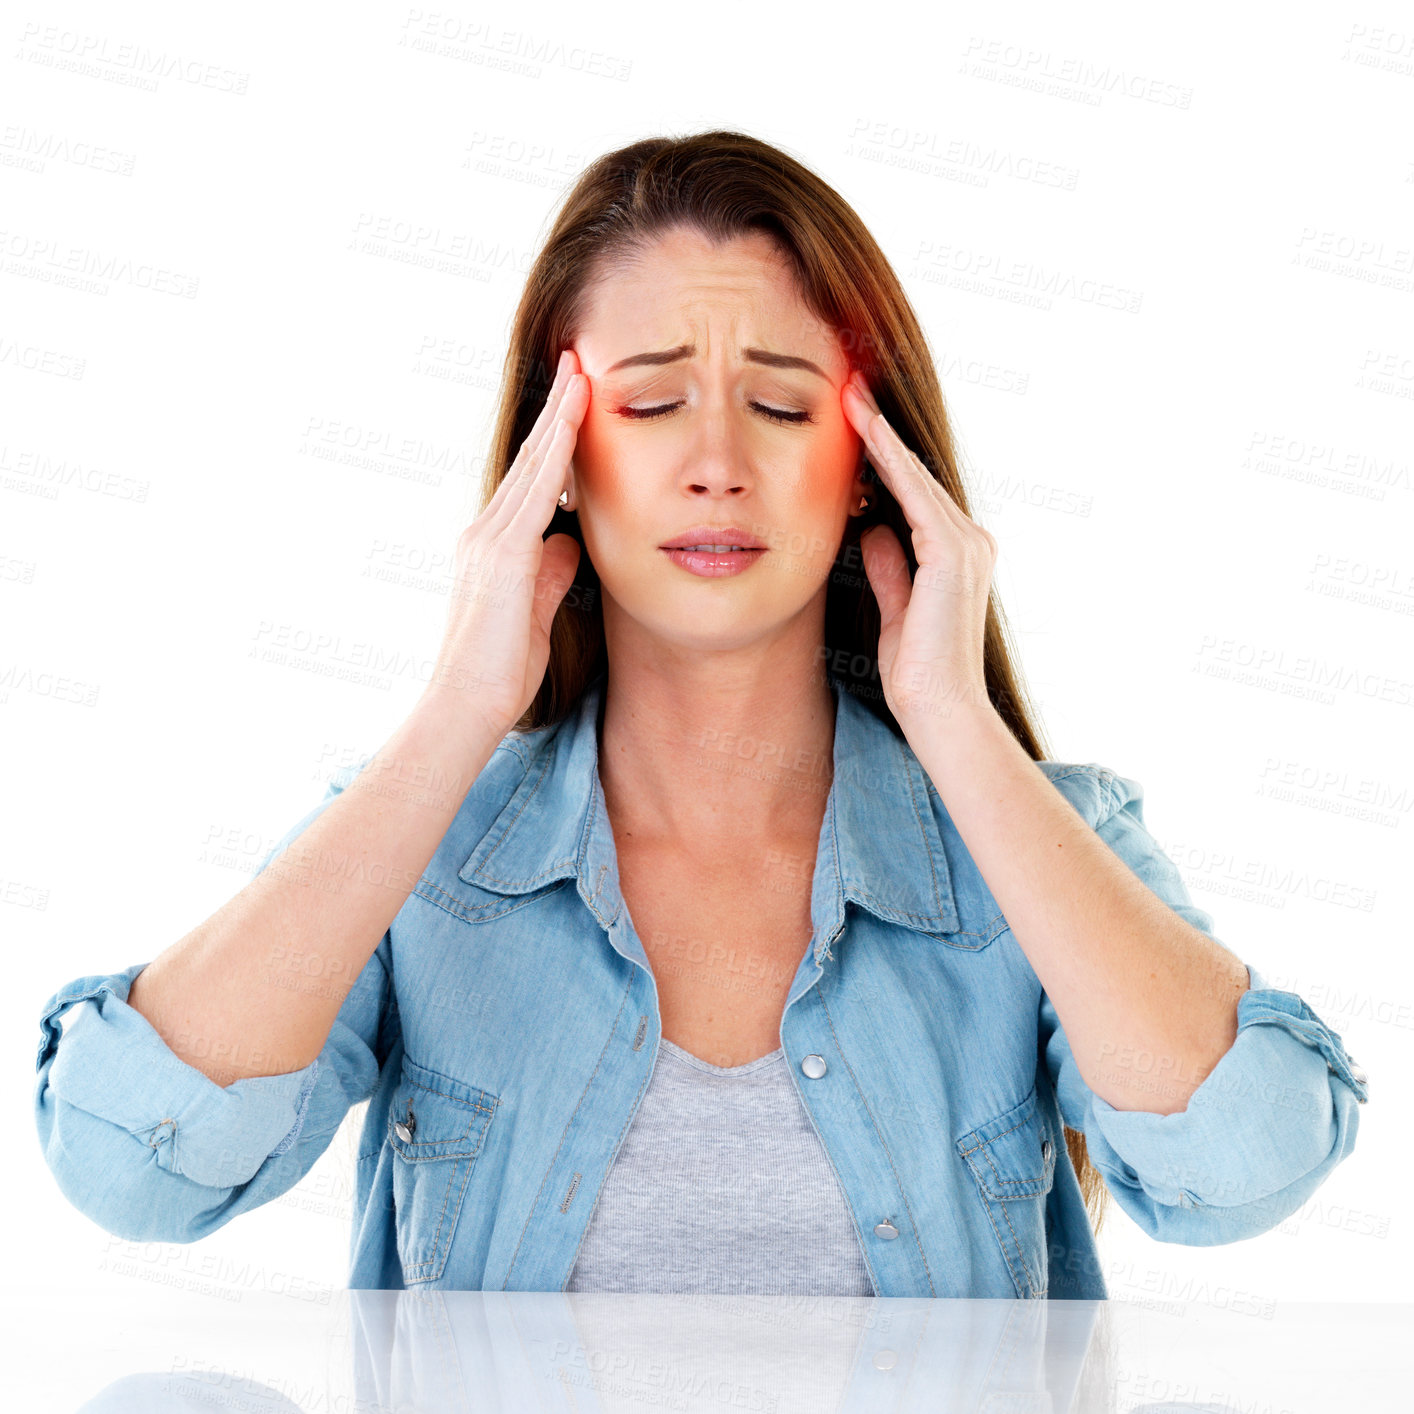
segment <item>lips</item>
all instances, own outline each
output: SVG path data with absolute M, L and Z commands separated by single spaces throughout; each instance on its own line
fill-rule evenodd
M 681 569 L 695 576 L 712 579 L 733 576 L 746 572 L 769 552 L 763 547 L 735 546 L 729 544 L 727 549 L 698 549 L 674 546 L 662 547 L 664 555 Z M 727 542 L 717 541 L 712 544 L 720 545 Z
M 749 549 L 762 550 L 766 548 L 763 541 L 741 528 L 732 526 L 718 527 L 703 525 L 691 528 L 664 544 L 659 548 L 724 553 Z

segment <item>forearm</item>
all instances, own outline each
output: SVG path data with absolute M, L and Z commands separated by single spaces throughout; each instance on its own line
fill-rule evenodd
M 340 1006 L 426 867 L 471 785 L 498 746 L 500 734 L 471 732 L 443 708 L 420 704 L 368 764 L 297 838 L 225 906 L 150 963 L 133 982 L 127 1002 L 144 1016 L 178 1057 L 224 1086 L 244 1077 L 288 1073 L 309 1065 L 326 1043 Z
M 1248 986 L 1247 969 L 1233 954 L 1172 910 L 1141 881 L 1083 819 L 1025 752 L 993 709 L 957 711 L 909 734 L 916 753 L 1061 1021 L 1082 1076 L 1093 1091 L 1118 1109 L 1177 1113 L 1235 1040 L 1237 1002 Z M 1160 1095 L 1152 1088 L 1156 1073 L 1167 1081 Z

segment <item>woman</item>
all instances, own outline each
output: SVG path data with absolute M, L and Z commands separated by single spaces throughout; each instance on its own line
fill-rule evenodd
M 65 987 L 44 1009 L 35 1114 L 48 1162 L 71 1200 L 116 1235 L 188 1242 L 294 1186 L 322 1153 L 352 1104 L 370 1100 L 359 1153 L 351 1285 L 1015 1297 L 1106 1295 L 1092 1230 L 1106 1189 L 1156 1239 L 1210 1245 L 1268 1230 L 1301 1204 L 1353 1147 L 1366 1085 L 1338 1038 L 1296 994 L 1270 989 L 1222 944 L 1143 825 L 1139 784 L 1101 766 L 1047 760 L 1022 702 L 990 584 L 997 543 L 970 519 L 936 376 L 908 301 L 878 247 L 841 197 L 787 154 L 738 132 L 643 141 L 599 159 L 576 183 L 529 278 L 513 332 L 489 498 L 458 540 L 455 591 L 434 673 L 409 720 L 293 828 L 226 908 L 149 963 Z

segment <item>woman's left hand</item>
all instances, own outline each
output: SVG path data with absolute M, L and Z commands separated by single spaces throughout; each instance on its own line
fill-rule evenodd
M 882 613 L 878 663 L 885 700 L 907 737 L 916 725 L 928 729 L 957 710 L 995 712 L 986 692 L 984 669 L 984 630 L 997 544 L 993 536 L 968 517 L 884 419 L 859 373 L 846 382 L 842 400 L 845 413 L 864 441 L 870 462 L 893 494 L 912 527 L 912 545 L 919 568 L 910 585 L 907 561 L 895 531 L 883 524 L 868 528 L 860 540 L 865 569 Z

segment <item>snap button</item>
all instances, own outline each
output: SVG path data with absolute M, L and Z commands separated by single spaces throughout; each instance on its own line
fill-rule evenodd
M 897 1353 L 891 1350 L 880 1350 L 873 1356 L 873 1364 L 876 1369 L 883 1370 L 891 1370 L 897 1365 Z
M 1051 1139 L 1047 1138 L 1043 1141 L 1042 1150 L 1043 1162 L 1049 1162 L 1053 1151 L 1053 1145 Z
M 877 1224 L 874 1229 L 875 1234 L 881 1238 L 886 1239 L 895 1239 L 899 1234 L 898 1230 L 889 1220 L 884 1220 Z
M 1366 1082 L 1368 1077 L 1365 1071 L 1350 1058 L 1350 1070 L 1352 1075 L 1357 1082 L 1362 1084 Z
M 405 1143 L 412 1142 L 416 1124 L 415 1117 L 411 1103 L 409 1101 L 407 1120 L 395 1122 L 394 1129 L 399 1138 Z
M 828 1069 L 823 1057 L 817 1054 L 810 1054 L 802 1059 L 801 1068 L 804 1074 L 809 1078 L 816 1079 L 823 1077 Z

